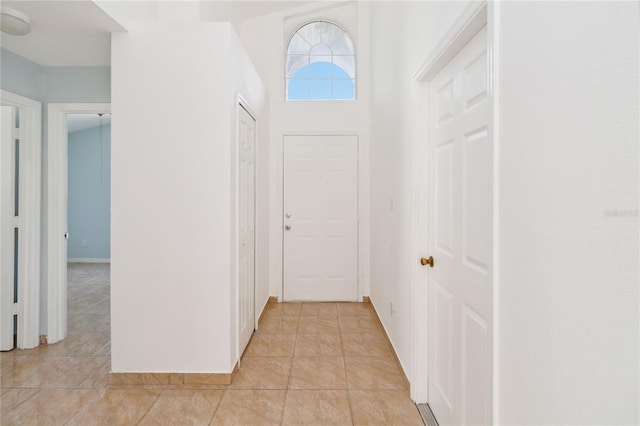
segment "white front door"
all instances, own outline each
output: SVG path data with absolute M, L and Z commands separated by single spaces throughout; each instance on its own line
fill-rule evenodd
M 357 221 L 358 216 L 358 136 L 284 136 L 284 251 L 283 300 L 328 301 L 357 301 L 358 247 Z
M 492 174 L 491 170 L 492 142 L 488 133 L 489 107 L 486 28 L 479 32 L 434 79 L 430 85 L 429 148 L 430 165 L 429 216 L 430 250 L 436 263 L 430 272 L 429 304 L 429 404 L 440 425 L 486 425 L 492 422 Z
M 1 106 L 1 115 L 0 170 L 0 280 L 0 350 L 6 351 L 14 348 L 14 316 L 17 312 L 15 294 L 19 268 L 17 267 L 19 252 L 19 189 L 19 168 L 16 161 L 19 155 L 19 145 L 16 132 L 16 112 L 14 107 Z
M 255 215 L 255 131 L 256 123 L 252 116 L 242 107 L 238 105 L 238 221 L 238 280 L 239 286 L 238 290 L 239 310 L 240 354 L 244 351 L 255 328 Z

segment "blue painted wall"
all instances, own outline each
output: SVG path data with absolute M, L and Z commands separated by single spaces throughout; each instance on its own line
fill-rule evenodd
M 45 90 L 45 84 L 44 67 L 37 64 L 8 50 L 2 48 L 0 51 L 0 87 L 13 93 L 39 101 L 43 101 Z
M 68 227 L 70 236 L 68 242 L 68 259 L 84 259 L 89 258 L 110 259 L 110 153 L 111 125 L 104 125 L 71 133 L 68 137 Z M 86 240 L 86 246 L 82 244 Z

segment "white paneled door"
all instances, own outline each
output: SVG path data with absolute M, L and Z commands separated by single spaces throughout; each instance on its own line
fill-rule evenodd
M 357 136 L 284 136 L 284 195 L 283 216 L 284 247 L 283 300 L 326 301 L 356 301 L 358 294 L 357 280 L 358 270 L 358 140 Z
M 492 422 L 492 185 L 492 145 L 488 130 L 489 117 L 486 28 L 477 34 L 433 80 L 430 86 L 430 137 L 429 154 L 430 160 L 429 218 L 430 248 L 435 263 L 431 269 L 429 295 L 429 404 L 440 425 L 486 425 Z
M 19 142 L 17 138 L 15 107 L 1 106 L 1 113 L 2 127 L 1 131 L 0 154 L 0 259 L 0 350 L 10 350 L 14 348 L 14 315 L 16 312 L 16 292 L 18 276 L 19 234 L 19 170 L 18 166 L 19 150 Z
M 244 351 L 255 328 L 255 146 L 256 124 L 255 120 L 243 107 L 239 106 L 238 111 L 238 242 L 238 280 L 239 286 L 238 291 L 239 308 L 240 355 Z

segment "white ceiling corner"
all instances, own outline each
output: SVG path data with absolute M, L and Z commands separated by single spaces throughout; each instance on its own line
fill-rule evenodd
M 3 33 L 0 39 L 0 46 L 43 66 L 110 66 L 111 32 L 125 32 L 132 22 L 155 22 L 163 20 L 162 8 L 179 7 L 180 3 L 186 7 L 191 7 L 194 2 L 184 1 L 149 0 L 145 1 L 93 0 L 2 0 L 2 5 L 24 12 L 31 20 L 32 31 L 24 36 L 14 36 Z M 209 22 L 231 22 L 235 24 L 258 17 L 322 2 L 317 0 L 202 0 L 197 3 L 198 20 Z
M 14 36 L 3 33 L 0 42 L 2 47 L 43 66 L 110 66 L 110 33 L 126 30 L 91 0 L 69 1 L 59 1 L 3 0 L 1 5 L 24 12 L 31 19 L 31 32 L 24 36 Z

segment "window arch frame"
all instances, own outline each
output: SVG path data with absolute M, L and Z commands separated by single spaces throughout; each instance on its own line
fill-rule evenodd
M 284 56 L 284 102 L 346 102 L 358 100 L 358 60 L 357 47 L 351 34 L 344 26 L 332 19 L 319 18 L 307 20 L 303 23 L 295 27 L 286 40 Z M 351 47 L 352 55 L 335 55 L 331 53 L 332 60 L 331 64 L 339 68 L 348 75 L 347 71 L 339 65 L 333 62 L 334 56 L 353 56 L 353 78 L 349 79 L 353 82 L 353 98 L 347 99 L 337 99 L 333 98 L 327 99 L 314 99 L 310 98 L 300 99 L 289 99 L 288 95 L 289 83 L 295 73 L 290 76 L 287 72 L 287 66 L 291 42 L 296 35 L 302 28 L 315 23 L 325 23 L 330 24 L 340 29 L 349 40 Z M 310 47 L 306 54 L 310 59 L 312 51 L 316 45 Z M 320 61 L 311 62 L 309 59 L 307 66 Z

